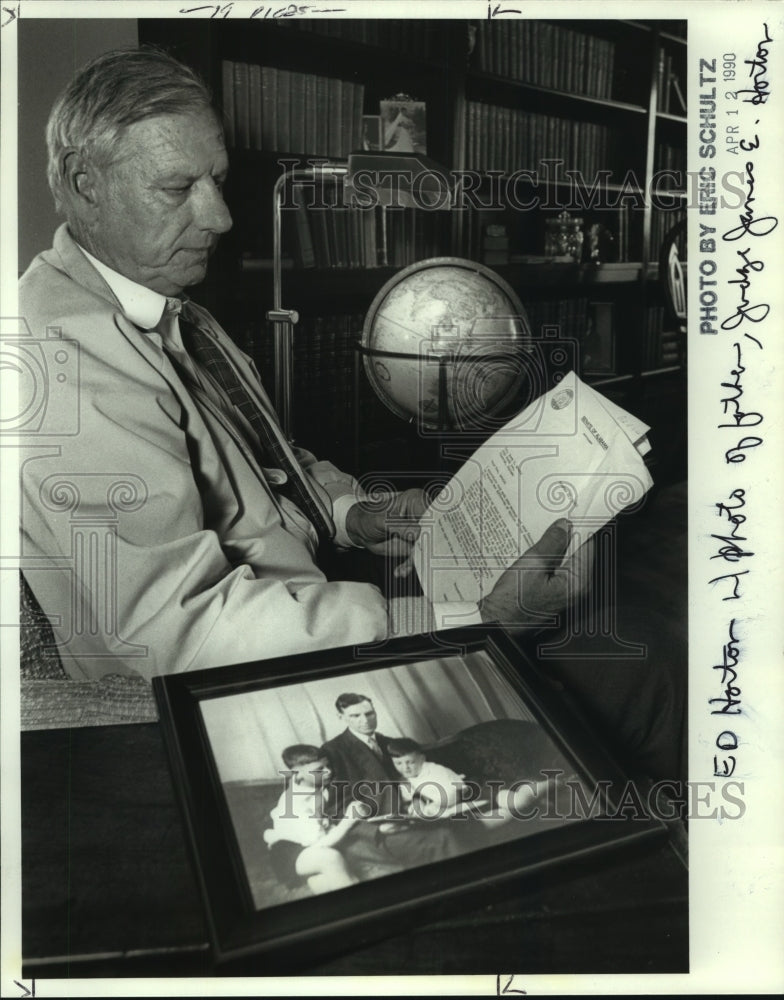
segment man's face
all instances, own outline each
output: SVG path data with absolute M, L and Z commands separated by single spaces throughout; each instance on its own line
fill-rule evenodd
M 353 705 L 349 706 L 340 713 L 340 717 L 351 731 L 363 736 L 368 736 L 375 732 L 377 725 L 377 716 L 372 704 L 368 699 Z
M 88 227 L 89 252 L 128 278 L 165 295 L 178 295 L 183 289 L 205 279 L 208 259 L 220 235 L 231 227 L 231 217 L 220 193 L 229 167 L 222 131 L 214 115 L 206 109 L 189 114 L 162 115 L 129 125 L 119 144 L 115 161 L 95 174 L 94 192 L 96 212 Z

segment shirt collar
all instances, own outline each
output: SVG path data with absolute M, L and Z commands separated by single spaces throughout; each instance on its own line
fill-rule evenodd
M 77 244 L 90 262 L 102 276 L 118 300 L 127 318 L 137 326 L 145 330 L 151 330 L 157 327 L 169 300 L 163 295 L 131 280 L 98 260 L 81 246 Z

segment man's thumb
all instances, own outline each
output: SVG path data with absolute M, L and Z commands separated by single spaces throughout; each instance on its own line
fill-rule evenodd
M 566 518 L 560 518 L 548 527 L 536 544 L 529 549 L 529 554 L 534 554 L 545 557 L 558 558 L 563 556 L 570 542 L 572 529 L 571 523 Z

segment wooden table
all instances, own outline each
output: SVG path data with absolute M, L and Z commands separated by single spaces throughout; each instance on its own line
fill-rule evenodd
M 22 733 L 23 973 L 27 979 L 141 976 L 201 976 L 214 974 L 203 916 L 159 729 L 153 724 Z M 662 973 L 688 970 L 688 884 L 686 868 L 665 841 L 639 855 L 616 855 L 591 862 L 592 868 L 559 873 L 515 891 L 514 897 L 458 913 L 453 902 L 437 920 L 373 944 L 347 940 L 345 951 L 314 967 L 302 966 L 302 974 L 495 974 L 505 971 L 528 973 Z M 264 975 L 263 965 L 250 963 L 242 973 Z

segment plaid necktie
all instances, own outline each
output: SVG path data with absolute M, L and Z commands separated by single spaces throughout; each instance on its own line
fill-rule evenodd
M 334 527 L 329 514 L 313 489 L 275 421 L 252 398 L 242 383 L 232 363 L 213 337 L 200 327 L 185 303 L 180 313 L 179 326 L 184 347 L 188 353 L 213 379 L 223 391 L 231 403 L 246 419 L 257 436 L 258 442 L 249 442 L 263 466 L 280 469 L 286 474 L 287 483 L 281 491 L 307 516 L 316 529 L 320 540 L 334 538 Z

